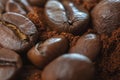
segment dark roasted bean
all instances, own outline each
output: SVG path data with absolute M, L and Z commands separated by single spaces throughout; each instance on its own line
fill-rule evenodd
M 76 6 L 75 4 L 69 1 L 64 0 L 61 2 L 57 0 L 49 0 L 46 5 L 45 8 L 45 13 L 46 21 L 51 29 L 54 30 L 58 31 L 59 32 L 69 32 L 74 34 L 78 34 L 82 33 L 86 30 L 89 20 L 89 16 L 87 11 L 81 7 Z
M 120 0 L 102 0 L 93 10 L 91 16 L 92 14 L 92 20 L 94 29 L 100 34 L 104 33 L 109 35 L 110 33 L 111 35 L 112 31 L 118 28 L 119 28 L 120 24 Z
M 77 40 L 79 41 L 77 41 L 75 46 L 74 46 L 68 51 L 71 53 L 78 53 L 83 54 L 90 58 L 92 60 L 94 60 L 98 54 L 99 52 L 100 54 L 100 50 L 102 45 L 101 44 L 103 43 L 101 43 L 99 35 L 94 34 L 90 33 L 85 35 L 84 35 Z
M 26 15 L 25 9 L 24 11 L 21 6 L 13 0 L 9 0 L 6 4 L 6 12 L 15 12 L 21 14 Z
M 62 56 L 61 56 L 49 64 L 48 65 L 43 71 L 42 76 L 42 80 L 92 80 L 92 78 L 94 75 L 94 67 L 92 63 L 86 56 L 79 54 L 73 53 L 75 54 L 66 54 Z
M 43 43 L 39 43 L 28 52 L 28 57 L 34 65 L 38 66 L 38 67 L 42 68 L 47 65 L 50 61 L 63 54 L 68 50 L 68 42 L 66 38 L 62 36 L 58 36 L 51 38 L 47 40 Z
M 11 80 L 16 76 L 14 76 L 17 71 L 22 67 L 22 62 L 20 56 L 15 52 L 8 49 L 1 48 L 0 51 L 0 80 Z
M 2 20 L 0 22 L 0 45 L 3 47 L 11 49 L 19 52 L 24 51 L 28 49 L 36 42 L 37 36 L 37 30 L 35 26 L 29 19 L 24 16 L 17 13 L 9 12 L 2 15 Z

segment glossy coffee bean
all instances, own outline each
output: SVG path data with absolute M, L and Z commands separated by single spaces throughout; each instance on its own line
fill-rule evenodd
M 109 33 L 110 35 L 112 31 L 118 28 L 119 28 L 120 22 L 120 15 L 119 17 L 120 13 L 120 0 L 102 0 L 93 10 L 91 14 L 92 15 L 92 19 L 93 25 L 95 30 L 100 34 L 104 33 L 109 35 Z
M 39 43 L 29 51 L 27 55 L 28 55 L 28 57 L 32 63 L 38 67 L 43 68 L 45 66 L 51 61 L 57 57 L 65 53 L 68 49 L 68 41 L 65 37 L 61 36 L 57 36 L 52 38 L 51 38 L 42 43 Z
M 24 16 L 17 13 L 9 12 L 2 15 L 2 20 L 0 22 L 0 44 L 2 47 L 7 48 L 14 50 L 18 52 L 20 52 L 28 50 L 31 46 L 35 44 L 37 37 L 37 30 L 35 26 L 29 19 Z
M 94 67 L 92 63 L 86 56 L 79 54 L 73 53 L 75 54 L 66 54 L 61 56 L 52 62 L 46 67 L 45 68 L 43 71 L 42 76 L 42 80 L 92 80 L 92 78 L 94 75 Z
M 101 48 L 102 44 L 101 46 L 102 43 L 101 43 L 99 35 L 93 34 L 94 33 L 90 33 L 85 35 L 84 35 L 77 40 L 79 41 L 77 41 L 75 46 L 71 47 L 71 50 L 70 48 L 69 53 L 79 53 L 85 55 L 91 59 L 91 61 L 92 59 L 93 61 L 100 52 Z
M 23 9 L 22 8 L 18 3 L 13 0 L 8 0 L 6 4 L 6 12 L 15 12 L 21 14 L 26 15 L 26 11 Z
M 14 80 L 12 79 L 16 76 L 14 76 L 18 70 L 22 67 L 22 62 L 20 56 L 15 52 L 8 49 L 1 48 L 0 51 L 0 80 Z
M 89 16 L 87 11 L 81 7 L 76 6 L 74 3 L 66 0 L 62 0 L 61 2 L 58 0 L 50 0 L 46 3 L 45 8 L 45 13 L 46 21 L 49 27 L 53 30 L 55 30 L 59 32 L 69 32 L 75 34 L 83 33 L 86 29 L 89 21 Z

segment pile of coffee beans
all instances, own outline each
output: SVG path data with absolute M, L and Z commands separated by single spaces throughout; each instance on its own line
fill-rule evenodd
M 101 52 L 103 45 L 101 39 L 101 35 L 104 34 L 110 36 L 113 30 L 117 29 L 120 25 L 120 0 L 94 0 L 96 1 L 90 0 L 0 0 L 0 80 L 95 80 L 96 70 L 94 63 Z

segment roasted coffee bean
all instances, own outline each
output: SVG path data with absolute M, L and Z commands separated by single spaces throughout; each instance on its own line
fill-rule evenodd
M 109 35 L 110 33 L 111 35 L 112 31 L 118 28 L 119 28 L 120 24 L 120 0 L 102 0 L 93 10 L 91 14 L 92 15 L 92 19 L 93 25 L 95 30 L 100 34 L 104 33 Z
M 5 5 L 8 0 L 0 0 L 0 16 L 1 18 L 1 14 L 5 11 Z
M 79 7 L 73 3 L 69 1 L 65 0 L 61 0 L 63 1 L 61 2 L 57 0 L 49 0 L 46 5 L 45 8 L 45 13 L 46 21 L 51 29 L 54 30 L 58 31 L 59 32 L 69 32 L 75 34 L 83 33 L 86 29 L 89 21 L 89 16 L 87 11 L 81 7 Z
M 79 41 L 77 41 L 75 46 L 74 46 L 68 51 L 71 53 L 78 53 L 83 54 L 90 58 L 92 60 L 96 59 L 95 58 L 98 54 L 99 52 L 100 54 L 100 50 L 102 45 L 101 44 L 103 43 L 101 43 L 99 35 L 93 34 L 94 33 L 91 33 L 84 35 L 77 40 Z
M 68 42 L 66 38 L 62 36 L 58 36 L 51 38 L 47 40 L 43 43 L 39 43 L 29 51 L 27 55 L 28 55 L 28 57 L 33 64 L 41 68 L 43 68 L 45 66 L 51 61 L 57 57 L 65 53 L 68 49 Z
M 12 79 L 16 76 L 14 76 L 22 66 L 22 62 L 20 56 L 15 52 L 8 49 L 1 48 L 0 51 L 0 80 L 14 80 Z
M 4 7 L 5 5 L 6 4 L 8 0 L 0 0 L 0 2 Z
M 9 12 L 2 15 L 2 20 L 0 22 L 0 44 L 2 47 L 11 49 L 16 51 L 19 52 L 28 50 L 36 41 L 37 37 L 37 30 L 35 26 L 29 19 L 24 16 L 17 13 Z
M 4 7 L 2 3 L 0 3 L 0 14 L 4 11 Z
M 94 75 L 94 67 L 92 63 L 86 56 L 79 54 L 73 53 L 75 54 L 66 54 L 62 56 L 61 56 L 49 64 L 48 65 L 43 71 L 42 76 L 42 80 L 92 80 L 92 78 Z
M 26 11 L 23 9 L 22 8 L 18 3 L 13 0 L 8 0 L 8 2 L 6 4 L 6 11 L 9 12 L 15 12 L 21 14 L 26 15 Z
M 34 6 L 44 6 L 47 0 L 28 0 L 29 3 Z

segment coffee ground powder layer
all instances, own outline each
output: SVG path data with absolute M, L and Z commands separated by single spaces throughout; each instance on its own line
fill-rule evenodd
M 97 72 L 97 80 L 120 80 L 120 27 L 119 29 L 115 30 L 110 37 L 106 36 L 107 35 L 102 35 L 101 38 L 103 42 L 103 47 L 102 52 L 99 57 L 97 64 L 96 62 L 97 66 L 96 67 L 98 71 Z

